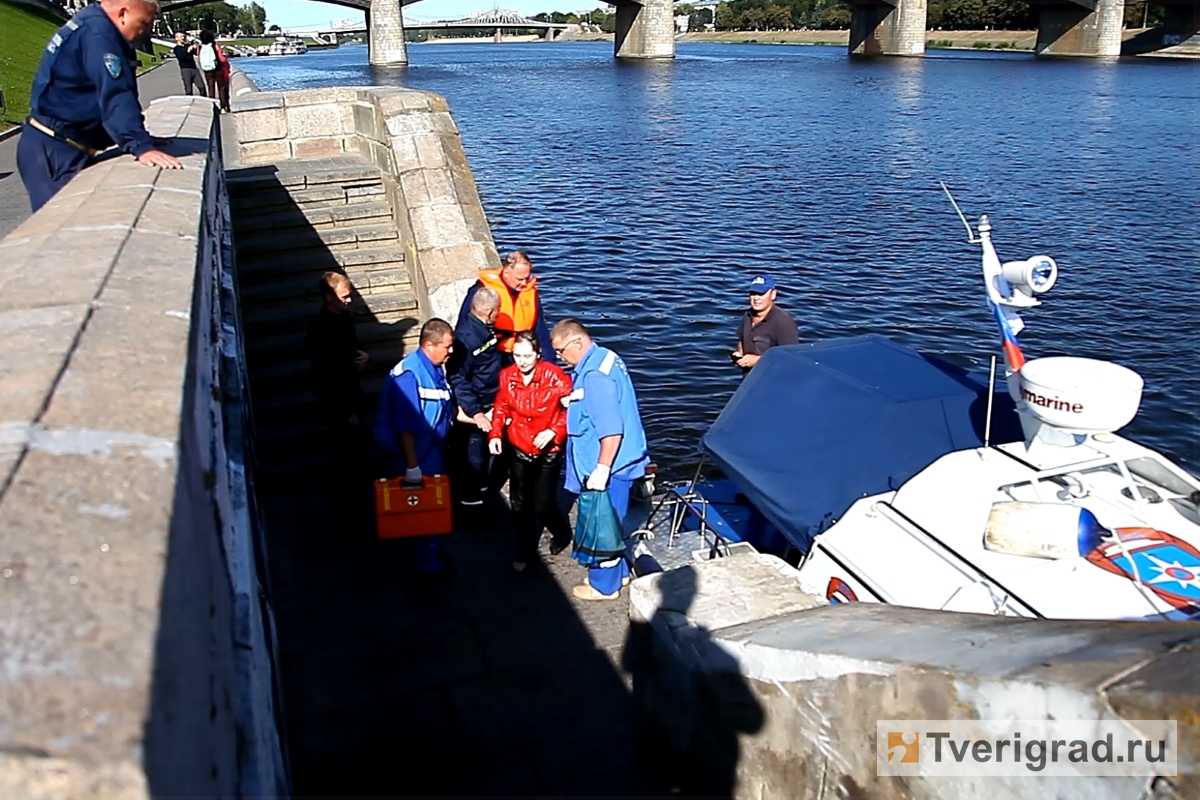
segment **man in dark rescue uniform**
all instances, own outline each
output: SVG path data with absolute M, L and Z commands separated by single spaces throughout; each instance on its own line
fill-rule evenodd
M 35 212 L 102 152 L 113 145 L 149 167 L 180 168 L 177 158 L 157 149 L 145 127 L 136 84 L 136 55 L 131 43 L 144 39 L 150 32 L 158 9 L 157 0 L 103 0 L 98 4 L 85 7 L 56 32 L 48 44 L 33 79 L 30 101 L 31 113 L 24 125 L 17 149 L 17 167 Z

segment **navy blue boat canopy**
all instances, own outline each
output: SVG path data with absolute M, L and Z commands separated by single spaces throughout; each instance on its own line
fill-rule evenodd
M 876 334 L 771 348 L 755 366 L 702 439 L 703 447 L 752 504 L 799 549 L 807 553 L 814 537 L 842 515 L 858 498 L 895 489 L 943 454 L 982 445 L 987 409 L 987 380 Z M 1001 390 L 994 397 L 992 443 L 1013 442 L 1022 437 L 1010 395 Z

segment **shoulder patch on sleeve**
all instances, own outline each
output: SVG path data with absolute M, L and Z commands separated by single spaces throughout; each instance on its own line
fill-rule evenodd
M 617 356 L 614 351 L 609 351 L 604 358 L 597 370 L 603 374 L 609 375 L 613 367 L 616 363 Z
M 111 53 L 104 53 L 103 60 L 106 68 L 109 73 L 114 79 L 119 78 L 122 70 L 122 63 L 120 58 L 117 54 Z

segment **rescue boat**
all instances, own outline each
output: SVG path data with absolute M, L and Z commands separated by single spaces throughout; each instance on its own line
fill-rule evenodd
M 1106 361 L 1062 356 L 1027 359 L 1017 338 L 1024 326 L 1021 313 L 1037 307 L 1057 280 L 1058 266 L 1048 255 L 1003 263 L 996 253 L 986 215 L 973 228 L 954 203 L 972 244 L 980 245 L 987 302 L 1001 334 L 1003 373 L 976 374 L 882 337 L 871 335 L 774 348 L 764 355 L 702 439 L 703 451 L 725 477 L 702 481 L 703 468 L 688 482 L 662 487 L 648 507 L 648 517 L 631 538 L 631 556 L 639 574 L 752 550 L 780 556 L 798 571 L 801 588 L 835 603 L 864 602 L 1031 618 L 1200 620 L 1200 480 L 1159 452 L 1116 434 L 1133 420 L 1140 405 L 1144 380 L 1130 368 Z

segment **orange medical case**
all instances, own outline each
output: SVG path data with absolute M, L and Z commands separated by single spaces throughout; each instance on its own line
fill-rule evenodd
M 375 480 L 375 505 L 378 539 L 386 539 L 447 534 L 452 531 L 452 507 L 449 480 L 446 475 L 425 475 L 419 488 L 404 488 L 402 478 Z

